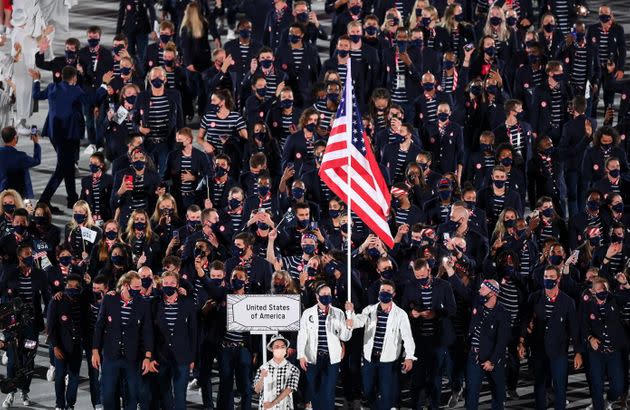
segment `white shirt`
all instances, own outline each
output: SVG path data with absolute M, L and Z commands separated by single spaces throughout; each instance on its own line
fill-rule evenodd
M 383 343 L 383 348 L 380 358 L 380 362 L 393 362 L 400 356 L 403 345 L 405 359 L 416 360 L 415 354 L 415 344 L 412 334 L 409 319 L 406 313 L 400 308 L 392 302 L 392 307 L 388 316 L 385 335 Z M 364 333 L 363 352 L 366 360 L 371 361 L 373 344 L 377 326 L 377 310 L 379 303 L 364 307 L 361 314 L 352 313 L 351 318 L 353 321 L 353 328 L 365 327 Z
M 307 362 L 313 364 L 317 362 L 318 335 L 319 319 L 318 304 L 303 311 L 300 323 L 300 328 L 297 338 L 297 359 L 306 358 Z M 340 362 L 342 352 L 341 341 L 346 341 L 350 339 L 352 335 L 352 329 L 348 329 L 345 322 L 346 318 L 344 312 L 337 308 L 330 306 L 328 312 L 326 319 L 326 329 L 327 341 L 330 363 L 333 364 Z

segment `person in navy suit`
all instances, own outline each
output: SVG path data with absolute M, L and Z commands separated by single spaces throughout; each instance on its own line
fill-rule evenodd
M 180 410 L 186 409 L 186 391 L 189 369 L 193 370 L 197 343 L 197 314 L 193 298 L 179 296 L 179 277 L 177 273 L 167 271 L 162 276 L 162 283 L 161 288 L 163 296 L 157 303 L 157 311 L 154 324 L 156 351 L 156 358 L 159 368 L 159 381 L 161 396 L 161 403 L 163 408 Z
M 75 155 L 79 141 L 83 137 L 85 124 L 81 109 L 81 105 L 96 104 L 107 95 L 107 85 L 113 77 L 113 72 L 108 72 L 103 75 L 103 83 L 93 96 L 86 94 L 77 84 L 77 69 L 67 65 L 62 71 L 62 82 L 49 84 L 45 90 L 41 90 L 39 80 L 41 76 L 40 71 L 30 70 L 29 73 L 34 80 L 33 87 L 33 98 L 37 100 L 47 99 L 49 104 L 48 116 L 42 134 L 49 137 L 57 153 L 57 162 L 56 167 L 45 189 L 40 198 L 40 202 L 50 204 L 50 200 L 61 183 L 64 179 L 67 193 L 67 204 L 70 209 L 78 199 L 75 184 L 74 171 Z
M 140 292 L 142 288 L 140 276 L 136 271 L 129 271 L 119 279 L 116 292 L 104 296 L 94 330 L 92 356 L 92 367 L 101 369 L 101 386 L 104 409 L 110 410 L 115 408 L 118 397 L 116 390 L 119 383 L 124 376 L 127 386 L 127 395 L 124 410 L 136 410 L 139 399 L 140 377 L 140 366 L 144 375 L 150 372 L 156 372 L 156 363 L 152 355 L 154 344 L 149 305 L 141 296 Z
M 13 189 L 20 193 L 24 198 L 31 198 L 34 196 L 30 177 L 29 168 L 34 167 L 39 165 L 41 161 L 41 147 L 39 144 L 39 135 L 35 133 L 30 136 L 33 143 L 33 157 L 28 156 L 24 151 L 19 151 L 15 148 L 18 142 L 18 137 L 17 132 L 14 127 L 9 126 L 2 129 L 0 133 L 4 144 L 0 149 L 0 192 L 9 189 Z

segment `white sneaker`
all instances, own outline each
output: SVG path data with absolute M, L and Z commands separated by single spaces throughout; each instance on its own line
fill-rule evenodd
M 50 382 L 54 381 L 55 379 L 55 367 L 51 365 L 48 370 L 46 374 L 46 380 Z
M 55 410 L 63 410 L 63 409 L 59 407 L 55 407 Z
M 96 405 L 94 409 L 95 410 L 103 410 L 103 406 L 99 404 L 100 405 Z
M 7 365 L 8 361 L 8 357 L 6 351 L 2 353 L 2 355 L 1 359 L 2 365 Z
M 30 129 L 25 126 L 25 123 L 21 122 L 18 125 L 16 130 L 18 134 L 23 136 L 26 135 L 30 135 L 31 131 Z
M 30 397 L 29 399 L 28 393 L 24 392 L 21 393 L 21 398 L 24 406 L 30 406 L 31 404 Z
M 65 383 L 67 387 L 69 379 L 69 374 L 66 374 L 65 379 Z
M 5 408 L 9 408 L 12 406 L 14 398 L 15 393 L 13 392 L 8 394 L 2 404 L 2 407 Z
M 83 152 L 83 155 L 88 157 L 95 153 L 96 152 L 96 148 L 95 144 L 91 144 L 87 146 Z
M 188 383 L 187 389 L 190 390 L 196 390 L 200 388 L 199 383 L 198 385 L 198 381 L 195 377 L 191 382 Z

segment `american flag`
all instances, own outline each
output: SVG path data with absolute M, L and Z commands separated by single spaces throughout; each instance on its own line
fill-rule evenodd
M 393 238 L 387 220 L 390 204 L 390 197 L 388 189 L 370 146 L 366 146 L 366 136 L 362 124 L 362 120 L 353 91 L 352 82 L 351 59 L 348 59 L 347 76 L 344 91 L 331 130 L 327 145 L 319 172 L 320 179 L 340 198 L 347 204 L 349 198 L 351 210 L 388 246 L 392 248 L 394 244 Z M 350 162 L 350 186 L 348 186 L 348 168 Z

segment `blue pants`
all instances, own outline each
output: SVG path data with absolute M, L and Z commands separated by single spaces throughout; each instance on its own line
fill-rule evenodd
M 135 63 L 137 67 L 142 67 L 146 59 L 146 53 L 148 45 L 148 33 L 126 33 L 128 40 L 128 46 L 127 48 L 130 54 L 135 57 Z
M 218 347 L 216 344 L 204 342 L 201 346 L 199 357 L 199 376 L 198 380 L 201 390 L 203 407 L 206 409 L 213 409 L 211 377 L 212 364 L 217 356 Z
M 157 407 L 158 397 L 159 399 L 160 393 L 158 375 L 154 373 L 148 373 L 148 374 L 140 376 L 139 383 L 139 398 L 140 410 L 150 410 Z M 160 361 L 160 372 L 162 363 Z
M 219 374 L 220 381 L 217 407 L 220 409 L 234 409 L 234 404 L 233 383 L 236 375 L 236 386 L 241 395 L 241 408 L 244 410 L 251 410 L 252 391 L 251 378 L 251 369 L 252 359 L 251 354 L 246 347 L 221 347 L 218 354 Z
M 76 345 L 72 352 L 64 352 L 64 359 L 60 359 L 54 358 L 55 374 L 55 383 L 56 407 L 64 408 L 69 407 L 74 407 L 77 399 L 77 393 L 79 382 L 79 376 L 83 352 L 80 345 Z M 66 387 L 65 377 L 67 373 L 68 377 L 68 384 Z
M 398 361 L 390 362 L 371 362 L 365 359 L 363 359 L 362 375 L 364 394 L 371 406 L 372 410 L 390 410 L 394 405 L 394 390 L 398 385 L 397 381 L 398 379 L 397 365 Z M 375 390 L 375 384 L 378 384 L 378 391 Z
M 479 397 L 482 384 L 483 378 L 487 377 L 490 385 L 492 396 L 492 410 L 501 410 L 504 408 L 505 394 L 505 377 L 504 375 L 505 367 L 503 363 L 497 364 L 491 372 L 484 371 L 481 365 L 477 361 L 476 354 L 470 353 L 468 357 L 467 370 L 467 375 L 466 379 L 467 383 L 466 406 L 466 410 L 477 410 L 479 405 Z
M 318 356 L 317 363 L 313 364 L 309 363 L 306 372 L 307 385 L 305 398 L 305 402 L 311 402 L 314 410 L 331 410 L 335 408 L 334 402 L 335 394 L 335 388 L 339 370 L 339 363 L 331 364 L 329 356 Z
M 623 375 L 621 353 L 617 351 L 606 353 L 595 351 L 589 348 L 588 352 L 590 369 L 589 367 L 592 401 L 594 410 L 604 410 L 604 384 L 606 375 L 608 376 L 609 386 L 608 397 L 613 401 L 617 399 L 621 396 L 623 387 Z
M 457 337 L 455 343 L 449 347 L 449 360 L 448 371 L 450 380 L 451 392 L 454 393 L 459 392 L 463 387 L 465 377 L 467 357 L 466 352 L 466 342 L 462 337 Z
M 127 395 L 124 408 L 127 410 L 137 410 L 139 398 L 140 380 L 140 370 L 138 364 L 129 362 L 125 359 L 120 358 L 118 359 L 104 359 L 101 366 L 101 387 L 104 410 L 114 410 L 116 407 L 116 403 L 119 399 L 117 392 L 117 388 L 122 377 L 125 377 L 127 387 L 126 391 Z
M 442 374 L 448 363 L 448 350 L 444 347 L 439 346 L 431 348 L 427 346 L 435 346 L 434 338 L 423 337 L 421 336 L 416 340 L 419 340 L 415 353 L 418 360 L 414 365 L 412 372 L 412 401 L 418 409 L 424 407 L 424 399 L 420 393 L 424 390 L 427 398 L 429 399 L 429 407 L 432 409 L 438 409 L 440 404 L 442 381 Z
M 182 410 L 186 410 L 186 397 L 189 365 L 181 365 L 162 362 L 160 366 L 158 377 L 161 396 L 161 408 L 167 409 Z
M 166 171 L 167 159 L 170 149 L 167 143 L 160 143 L 156 144 L 152 143 L 149 139 L 146 139 L 144 144 L 146 151 L 150 154 L 153 161 L 157 169 L 161 179 L 163 179 Z
M 536 409 L 543 410 L 547 408 L 546 396 L 548 379 L 551 378 L 552 383 L 555 396 L 555 410 L 562 410 L 566 408 L 567 375 L 568 375 L 568 359 L 566 355 L 553 358 L 548 357 L 544 352 L 535 352 L 532 356 L 534 375 L 534 388 Z
M 569 217 L 572 217 L 584 209 L 585 205 L 584 190 L 583 192 L 584 184 L 580 180 L 579 170 L 569 170 L 565 172 L 565 180 L 567 187 L 567 198 Z
M 74 166 L 75 162 L 75 151 L 78 141 L 74 140 L 61 140 L 55 142 L 54 146 L 57 156 L 57 162 L 54 171 L 49 180 L 40 198 L 40 201 L 49 204 L 52 198 L 62 181 L 65 182 L 68 204 L 73 204 L 79 199 L 76 191 L 75 170 Z
M 7 378 L 9 379 L 15 377 L 15 370 L 16 360 L 18 360 L 22 369 L 27 368 L 34 369 L 34 358 L 31 360 L 27 360 L 24 353 L 17 358 L 15 349 L 12 344 L 7 350 Z M 32 375 L 30 375 L 25 378 L 25 383 L 19 387 L 22 391 L 26 393 L 30 392 L 30 386 L 32 379 Z M 38 341 L 37 332 L 33 329 L 25 329 L 25 338 L 31 340 Z M 37 349 L 36 345 L 35 349 Z
M 94 407 L 101 404 L 101 390 L 100 385 L 99 374 L 99 370 L 93 367 L 91 363 L 92 350 L 91 346 L 85 346 L 84 350 L 87 363 L 88 372 L 90 388 L 90 394 L 92 406 Z

